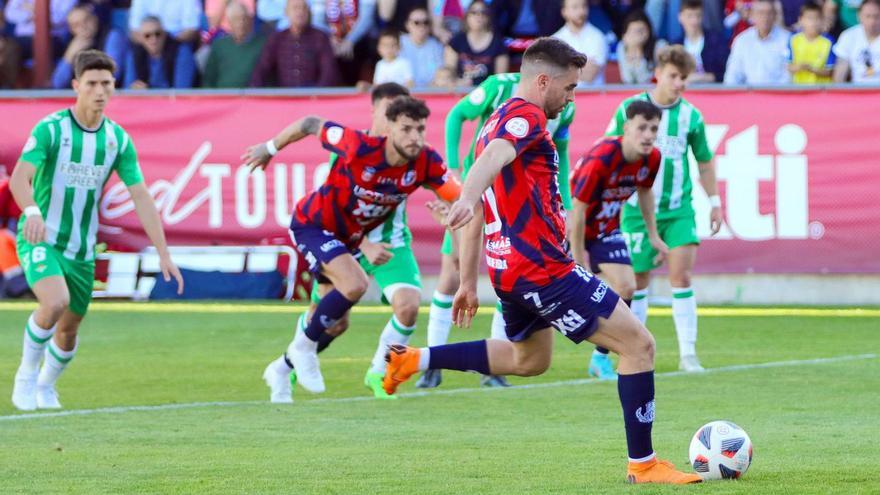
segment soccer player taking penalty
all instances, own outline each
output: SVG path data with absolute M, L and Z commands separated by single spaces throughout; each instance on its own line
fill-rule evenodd
M 680 369 L 689 372 L 702 372 L 703 368 L 696 355 L 697 326 L 697 308 L 691 278 L 699 243 L 692 200 L 693 183 L 691 179 L 688 151 L 692 150 L 698 164 L 700 182 L 711 203 L 710 222 L 712 236 L 720 230 L 723 219 L 713 156 L 706 138 L 705 123 L 699 110 L 682 97 L 688 75 L 695 69 L 695 60 L 680 44 L 660 49 L 655 74 L 657 82 L 653 90 L 636 95 L 622 102 L 608 128 L 607 135 L 618 136 L 623 134 L 627 106 L 635 101 L 650 101 L 663 111 L 656 143 L 662 154 L 661 167 L 653 186 L 656 204 L 656 219 L 659 235 L 669 248 L 667 260 L 673 298 L 672 310 L 680 351 Z M 632 257 L 632 265 L 636 275 L 636 290 L 633 295 L 632 310 L 643 324 L 646 320 L 648 307 L 647 294 L 652 270 L 660 265 L 646 225 L 646 221 L 634 197 L 623 208 L 621 226 Z
M 478 309 L 477 278 L 483 231 L 487 237 L 485 244 L 489 275 L 502 306 L 508 341 L 491 339 L 418 349 L 391 345 L 384 383 L 387 393 L 394 393 L 400 384 L 422 369 L 447 369 L 501 375 L 532 376 L 542 374 L 550 365 L 554 328 L 575 343 L 587 340 L 620 354 L 618 388 L 624 416 L 629 460 L 627 478 L 629 482 L 687 483 L 700 482 L 699 476 L 676 471 L 670 463 L 656 459 L 650 435 L 654 418 L 654 338 L 607 285 L 574 262 L 563 247 L 565 243 L 565 222 L 557 179 L 559 156 L 545 125 L 573 100 L 581 68 L 586 64 L 586 57 L 558 39 L 542 38 L 529 47 L 522 58 L 521 83 L 514 96 L 498 109 L 482 128 L 474 163 L 459 199 L 450 209 L 447 223 L 450 228 L 463 230 L 460 251 L 461 283 L 453 302 L 453 316 L 457 324 L 467 327 Z
M 19 226 L 17 251 L 28 282 L 38 301 L 38 307 L 26 322 L 21 363 L 15 377 L 12 402 L 20 410 L 61 408 L 55 386 L 57 379 L 73 358 L 77 350 L 77 332 L 90 304 L 94 279 L 96 234 L 98 227 L 98 209 L 103 189 L 112 172 L 116 173 L 128 188 L 137 215 L 160 256 L 160 267 L 165 281 L 176 280 L 179 294 L 183 292 L 183 280 L 169 253 L 158 212 L 145 184 L 132 139 L 122 127 L 103 114 L 113 92 L 115 63 L 108 55 L 95 49 L 79 52 L 74 61 L 75 79 L 71 82 L 77 98 L 74 107 L 53 113 L 37 123 L 26 143 L 11 178 L 10 188 L 23 213 Z
M 291 222 L 290 233 L 295 246 L 307 261 L 319 284 L 320 300 L 301 332 L 297 331 L 285 355 L 297 375 L 298 383 L 307 390 L 317 393 L 326 390 L 316 353 L 325 333 L 335 325 L 364 294 L 368 286 L 367 273 L 356 258 L 363 237 L 388 219 L 408 196 L 422 186 L 432 189 L 440 200 L 451 202 L 458 197 L 460 186 L 455 178 L 449 175 L 440 155 L 425 142 L 426 120 L 430 113 L 424 101 L 401 95 L 389 104 L 385 115 L 388 121 L 387 136 L 372 136 L 314 116 L 309 116 L 296 121 L 266 143 L 250 147 L 242 158 L 253 168 L 265 168 L 278 150 L 309 135 L 318 136 L 324 148 L 339 156 L 324 184 L 298 202 Z

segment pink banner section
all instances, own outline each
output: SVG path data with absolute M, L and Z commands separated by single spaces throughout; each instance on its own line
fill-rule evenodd
M 689 92 L 687 98 L 703 112 L 710 144 L 715 151 L 718 175 L 725 206 L 726 225 L 719 235 L 708 238 L 709 201 L 697 185 L 694 200 L 702 243 L 696 270 L 703 273 L 880 273 L 880 257 L 876 253 L 880 231 L 880 210 L 875 206 L 880 169 L 873 143 L 880 128 L 871 118 L 880 114 L 880 91 L 863 91 L 769 92 Z M 311 113 L 357 128 L 370 127 L 370 101 L 365 95 L 310 97 L 258 97 L 212 96 L 156 97 L 116 96 L 108 114 L 131 133 L 138 150 L 142 169 L 159 208 L 171 243 L 178 245 L 238 245 L 283 242 L 293 204 L 323 180 L 327 172 L 327 154 L 314 139 L 306 139 L 281 151 L 266 173 L 249 174 L 238 159 L 247 146 L 265 140 L 297 118 Z M 66 99 L 0 99 L 4 123 L 0 131 L 0 167 L 12 168 L 32 126 L 43 116 L 73 103 Z M 112 179 L 101 203 L 101 238 L 115 247 L 137 249 L 147 244 L 123 185 Z M 579 93 L 577 117 L 571 132 L 572 162 L 602 134 L 619 102 L 630 92 Z M 409 200 L 408 211 L 417 255 L 426 274 L 437 272 L 442 231 L 423 206 L 433 195 L 422 190 Z M 425 95 L 432 112 L 428 126 L 428 141 L 442 152 L 444 148 L 444 118 L 459 96 Z M 460 152 L 464 153 L 475 130 L 473 123 L 465 128 Z M 692 175 L 697 178 L 696 163 L 692 163 Z

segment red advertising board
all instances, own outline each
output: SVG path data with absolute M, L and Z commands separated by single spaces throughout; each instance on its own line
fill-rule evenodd
M 708 239 L 708 200 L 697 185 L 694 202 L 698 215 L 698 231 L 705 240 L 698 256 L 698 273 L 879 273 L 880 261 L 875 251 L 880 243 L 880 210 L 874 204 L 880 180 L 880 162 L 872 145 L 880 127 L 871 117 L 880 114 L 880 91 L 865 91 L 729 92 L 691 91 L 686 97 L 702 111 L 716 160 L 727 222 L 721 234 Z M 370 126 L 370 100 L 362 95 L 307 97 L 182 96 L 117 96 L 111 104 L 108 115 L 129 130 L 137 147 L 142 168 L 158 206 L 172 245 L 255 244 L 286 237 L 286 227 L 293 204 L 324 178 L 327 155 L 315 139 L 308 138 L 282 151 L 266 173 L 249 174 L 238 159 L 247 146 L 264 140 L 298 117 L 313 113 L 359 129 Z M 0 166 L 12 167 L 32 126 L 43 116 L 72 104 L 70 99 L 0 99 L 4 123 L 0 129 Z M 147 243 L 123 186 L 112 180 L 101 203 L 101 238 L 115 246 L 141 248 Z M 614 110 L 628 92 L 579 93 L 577 116 L 571 132 L 572 162 L 605 130 Z M 436 273 L 442 232 L 423 205 L 432 195 L 422 190 L 409 201 L 408 211 L 417 255 L 426 273 Z M 424 96 L 433 112 L 428 123 L 428 141 L 443 151 L 445 114 L 459 97 L 451 95 Z M 463 153 L 474 130 L 472 124 L 464 129 Z

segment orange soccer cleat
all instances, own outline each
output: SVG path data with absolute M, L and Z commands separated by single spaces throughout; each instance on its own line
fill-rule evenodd
M 419 371 L 420 349 L 397 344 L 389 346 L 385 359 L 387 363 L 386 371 L 382 383 L 384 390 L 390 395 L 395 393 L 398 386 L 410 378 L 411 376 Z
M 660 460 L 655 457 L 648 461 L 636 463 L 634 462 L 629 462 L 627 470 L 627 483 L 652 483 L 675 484 L 688 484 L 701 482 L 703 480 L 696 474 L 683 472 L 676 470 L 674 465 L 670 461 Z

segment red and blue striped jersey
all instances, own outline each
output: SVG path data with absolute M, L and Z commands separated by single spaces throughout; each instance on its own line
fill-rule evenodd
M 586 225 L 584 232 L 586 242 L 614 233 L 620 227 L 620 212 L 624 204 L 636 191 L 638 187 L 652 187 L 661 163 L 661 152 L 655 147 L 649 155 L 634 162 L 625 162 L 622 146 L 622 137 L 601 138 L 586 155 L 582 156 L 576 165 L 571 180 L 573 197 L 587 205 L 585 216 Z
M 451 180 L 440 154 L 426 144 L 418 157 L 402 166 L 391 166 L 385 159 L 385 137 L 375 137 L 327 120 L 318 136 L 324 148 L 338 155 L 338 161 L 331 169 L 325 182 L 316 190 L 307 195 L 298 202 L 293 217 L 293 223 L 317 225 L 332 233 L 350 249 L 356 249 L 365 233 L 380 225 L 393 213 L 396 206 L 405 200 L 407 196 L 423 186 L 439 191 Z
M 517 157 L 500 171 L 493 184 L 483 195 L 486 241 L 486 257 L 491 280 L 496 289 L 509 292 L 542 286 L 569 273 L 574 264 L 565 247 L 565 219 L 558 182 L 559 157 L 551 136 L 546 130 L 547 118 L 541 108 L 520 98 L 512 98 L 499 107 L 486 122 L 479 135 L 475 153 L 477 158 L 492 140 L 501 139 L 511 142 L 516 151 Z

